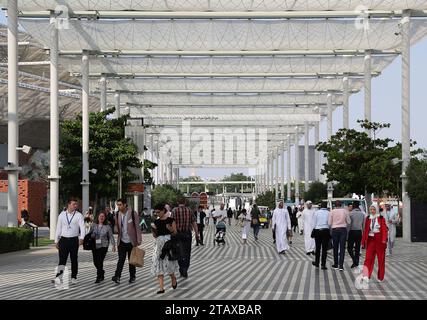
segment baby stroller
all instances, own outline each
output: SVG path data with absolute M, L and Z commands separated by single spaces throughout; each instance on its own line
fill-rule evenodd
M 216 224 L 216 231 L 213 243 L 215 247 L 215 243 L 219 244 L 218 245 L 222 243 L 224 246 L 225 244 L 225 239 L 226 225 L 224 221 L 221 221 Z

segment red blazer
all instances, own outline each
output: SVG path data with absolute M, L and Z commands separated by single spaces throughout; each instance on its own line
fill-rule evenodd
M 381 215 L 378 219 L 380 226 L 381 241 L 386 245 L 387 244 L 388 232 L 388 228 L 386 224 L 385 218 Z M 365 220 L 364 232 L 363 233 L 362 240 L 361 245 L 362 243 L 362 247 L 366 248 L 369 235 L 370 227 L 370 223 L 371 221 L 368 216 Z

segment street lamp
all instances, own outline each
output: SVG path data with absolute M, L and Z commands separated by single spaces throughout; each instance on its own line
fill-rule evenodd
M 97 169 L 92 169 L 88 170 L 89 172 L 93 174 L 97 174 Z

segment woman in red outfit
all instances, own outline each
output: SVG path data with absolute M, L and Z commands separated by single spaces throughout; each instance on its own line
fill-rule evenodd
M 387 245 L 387 241 L 388 231 L 385 218 L 378 213 L 375 206 L 370 206 L 370 215 L 366 218 L 362 240 L 362 248 L 366 248 L 366 254 L 363 271 L 364 281 L 369 282 L 375 263 L 375 256 L 378 256 L 378 281 L 381 282 L 384 280 L 385 270 L 385 256 Z

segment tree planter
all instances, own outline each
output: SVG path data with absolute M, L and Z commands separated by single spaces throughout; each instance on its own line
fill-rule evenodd
M 418 203 L 411 201 L 411 238 L 412 242 L 427 242 L 427 203 Z

